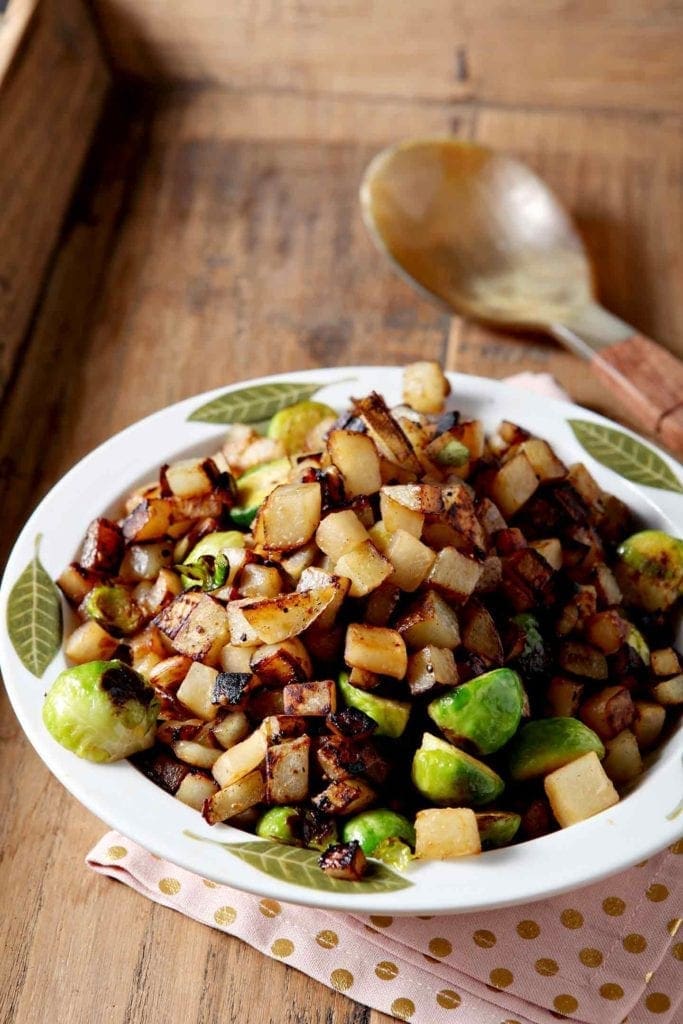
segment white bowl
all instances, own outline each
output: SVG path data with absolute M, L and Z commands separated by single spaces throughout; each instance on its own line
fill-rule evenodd
M 682 833 L 683 731 L 671 737 L 635 787 L 618 805 L 574 827 L 516 846 L 450 862 L 414 863 L 404 876 L 389 874 L 375 883 L 339 883 L 330 889 L 322 872 L 308 870 L 313 854 L 278 845 L 271 851 L 262 841 L 226 825 L 207 826 L 199 814 L 161 790 L 126 761 L 102 766 L 81 760 L 54 742 L 41 721 L 44 692 L 66 664 L 60 649 L 39 678 L 24 666 L 6 632 L 0 638 L 0 663 L 12 704 L 29 739 L 48 767 L 76 798 L 103 821 L 157 855 L 218 882 L 283 901 L 365 913 L 434 914 L 485 909 L 532 901 L 595 881 L 643 859 L 677 840 Z M 214 450 L 226 426 L 189 419 L 199 408 L 221 396 L 242 391 L 246 385 L 240 384 L 180 402 L 126 429 L 88 455 L 59 482 L 30 517 L 10 556 L 0 593 L 0 612 L 6 622 L 8 598 L 18 579 L 34 557 L 36 538 L 40 536 L 40 561 L 52 579 L 76 556 L 87 524 L 98 515 L 115 513 L 132 486 L 155 476 L 161 463 Z M 550 441 L 564 462 L 584 461 L 602 486 L 628 503 L 642 524 L 683 535 L 683 475 L 676 462 L 648 445 L 645 454 L 635 436 L 582 408 L 481 378 L 451 374 L 454 407 L 483 421 L 489 430 L 506 417 Z M 317 386 L 316 397 L 342 410 L 351 395 L 360 396 L 375 388 L 392 404 L 401 401 L 401 370 L 391 367 L 352 367 L 291 373 L 249 382 L 248 386 L 297 382 Z M 580 445 L 569 421 L 581 421 L 603 447 L 595 453 L 620 469 L 618 473 L 597 461 Z M 622 474 L 650 475 L 657 487 L 636 485 Z

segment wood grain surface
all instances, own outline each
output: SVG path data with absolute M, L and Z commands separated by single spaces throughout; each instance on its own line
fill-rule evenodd
M 117 430 L 178 398 L 260 373 L 347 362 L 400 363 L 417 357 L 443 359 L 452 368 L 498 377 L 528 368 L 551 371 L 580 400 L 621 418 L 624 412 L 591 383 L 584 365 L 541 338 L 505 337 L 450 319 L 390 272 L 362 229 L 356 196 L 360 173 L 378 148 L 405 135 L 449 132 L 513 151 L 542 173 L 576 213 L 598 264 L 599 288 L 607 305 L 642 331 L 683 353 L 683 310 L 680 305 L 683 143 L 680 67 L 666 71 L 669 41 L 683 38 L 683 19 L 670 3 L 599 4 L 548 2 L 538 22 L 523 16 L 528 4 L 498 5 L 500 17 L 471 30 L 481 50 L 498 49 L 503 85 L 490 72 L 485 103 L 459 85 L 452 66 L 462 38 L 449 21 L 434 33 L 424 13 L 433 3 L 373 3 L 367 26 L 366 5 L 341 0 L 325 6 L 344 22 L 346 37 L 366 33 L 367 47 L 349 78 L 349 54 L 326 50 L 315 75 L 306 62 L 316 39 L 322 17 L 316 4 L 235 3 L 224 24 L 279 10 L 281 41 L 269 24 L 253 60 L 231 70 L 231 88 L 200 85 L 116 92 L 103 121 L 4 403 L 0 427 L 0 500 L 3 510 L 2 557 L 37 500 L 77 459 Z M 177 915 L 84 868 L 83 857 L 104 829 L 48 773 L 24 738 L 5 700 L 0 711 L 0 1021 L 15 1024 L 207 1024 L 238 1020 L 247 1024 L 379 1024 L 387 1020 L 232 939 Z M 212 77 L 210 34 L 189 26 L 182 61 L 177 42 L 160 47 L 155 58 L 171 74 Z M 171 4 L 99 2 L 121 24 L 134 15 L 145 31 L 169 39 L 173 28 L 162 15 Z M 422 34 L 401 76 L 389 63 L 394 18 Z M 603 61 L 593 54 L 574 70 L 558 52 L 593 31 L 611 39 Z M 533 53 L 526 73 L 514 71 L 504 51 L 513 29 Z M 539 61 L 545 39 L 558 61 L 557 76 L 542 83 Z M 302 55 L 296 87 L 276 74 L 293 76 L 295 39 Z M 132 44 L 125 52 L 137 71 L 142 57 Z M 658 40 L 662 43 L 662 69 L 651 58 Z M 527 107 L 534 94 L 548 109 Z M 642 75 L 629 73 L 640 54 Z M 576 32 L 568 24 L 570 7 L 576 14 Z M 446 60 L 451 78 L 437 79 Z

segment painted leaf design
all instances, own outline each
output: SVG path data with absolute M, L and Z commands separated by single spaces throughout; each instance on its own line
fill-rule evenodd
M 260 424 L 268 419 L 278 411 L 295 403 L 309 398 L 316 392 L 326 385 L 321 383 L 287 382 L 276 382 L 269 384 L 249 386 L 239 390 L 226 393 L 197 409 L 189 415 L 188 420 L 219 424 L 227 424 L 237 422 L 253 424 Z
M 21 574 L 10 592 L 7 609 L 7 626 L 9 636 L 15 650 L 23 665 L 39 679 L 60 648 L 62 637 L 62 616 L 61 603 L 58 590 L 39 559 L 40 534 L 36 539 L 34 557 Z
M 600 463 L 632 482 L 639 484 L 683 494 L 683 484 L 660 456 L 652 449 L 633 437 L 617 429 L 603 424 L 580 420 L 568 420 L 569 424 L 575 436 L 583 448 Z
M 380 863 L 371 862 L 371 870 L 367 877 L 360 882 L 346 881 L 330 877 L 318 867 L 318 855 L 316 851 L 260 840 L 237 843 L 225 843 L 214 840 L 209 840 L 186 831 L 185 834 L 192 838 L 222 846 L 228 852 L 255 868 L 284 882 L 323 891 L 360 895 L 370 892 L 389 892 L 411 887 L 413 883 Z

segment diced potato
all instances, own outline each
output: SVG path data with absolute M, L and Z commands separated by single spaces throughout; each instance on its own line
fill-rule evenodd
M 227 606 L 227 614 L 229 626 L 230 647 L 244 647 L 251 648 L 260 645 L 261 641 L 258 631 L 250 624 L 244 613 L 245 607 L 250 607 L 255 599 L 247 598 L 243 599 L 230 601 Z
M 471 596 L 480 580 L 484 569 L 482 563 L 475 561 L 452 546 L 446 546 L 439 551 L 427 578 L 428 585 L 439 591 L 458 603 L 464 603 Z
M 528 458 L 524 453 L 520 452 L 503 465 L 492 480 L 490 487 L 490 495 L 504 516 L 509 518 L 516 513 L 535 492 L 539 485 L 539 480 Z
M 249 713 L 256 722 L 266 717 L 283 715 L 284 711 L 283 698 L 282 690 L 265 688 L 259 688 L 249 699 Z
M 230 626 L 225 608 L 209 595 L 195 591 L 188 591 L 176 598 L 159 613 L 153 622 L 169 640 L 177 653 L 184 654 L 195 660 L 217 663 L 221 648 L 230 640 Z
M 83 664 L 90 661 L 111 659 L 119 644 L 119 640 L 113 637 L 93 620 L 88 620 L 76 628 L 66 641 L 65 650 L 66 657 L 76 664 Z
M 550 681 L 546 695 L 548 713 L 552 717 L 573 717 L 577 714 L 582 698 L 584 690 L 584 684 L 561 676 L 555 676 Z
M 584 501 L 589 509 L 602 511 L 602 506 L 603 492 L 583 463 L 575 463 L 569 467 L 567 474 L 567 480 L 578 493 Z
M 388 532 L 392 533 L 398 530 L 404 530 L 419 539 L 421 535 L 424 521 L 424 513 L 407 507 L 396 500 L 391 495 L 391 488 L 383 487 L 380 493 L 380 510 L 381 518 Z
M 442 411 L 445 399 L 450 392 L 450 385 L 438 362 L 432 361 L 419 361 L 406 366 L 403 372 L 403 398 L 404 402 L 418 412 L 429 414 L 438 413 Z
M 141 581 L 135 589 L 134 596 L 136 602 L 147 616 L 155 616 L 183 592 L 182 582 L 177 574 L 170 569 L 162 568 L 159 572 L 156 580 L 151 586 L 145 581 Z
M 306 720 L 300 716 L 279 714 L 265 717 L 261 723 L 260 728 L 266 738 L 268 746 L 287 740 L 297 738 L 305 733 L 306 727 Z
M 390 542 L 392 535 L 383 520 L 378 520 L 369 530 L 369 538 L 380 553 L 385 554 Z
M 533 438 L 522 443 L 519 449 L 527 458 L 536 476 L 542 481 L 554 480 L 563 478 L 567 471 L 565 466 L 557 457 L 550 445 L 544 440 Z
M 277 643 L 299 634 L 312 624 L 336 596 L 337 591 L 334 586 L 326 586 L 307 591 L 279 595 L 275 598 L 252 601 L 242 606 L 241 610 L 247 622 L 253 629 L 260 641 L 268 644 Z
M 296 584 L 305 570 L 315 562 L 318 552 L 315 542 L 311 541 L 306 545 L 281 559 L 280 565 L 292 582 Z
M 596 680 L 606 680 L 608 676 L 608 668 L 605 656 L 590 645 L 572 641 L 566 641 L 560 645 L 558 653 L 558 663 L 563 670 L 572 674 Z
M 180 461 L 166 467 L 164 474 L 167 485 L 173 495 L 180 497 L 192 497 L 210 493 L 219 474 L 216 466 L 212 459 L 199 460 L 195 459 L 189 459 Z
M 263 763 L 266 755 L 267 744 L 266 737 L 258 728 L 245 739 L 221 753 L 212 768 L 212 773 L 221 788 L 228 786 L 247 775 Z
M 412 511 L 423 515 L 436 516 L 444 513 L 443 494 L 443 489 L 440 485 L 428 483 L 411 483 L 399 485 L 387 485 L 382 488 L 381 495 L 386 497 Z
M 307 798 L 309 787 L 309 767 L 310 739 L 306 734 L 293 739 L 283 741 L 267 747 L 265 768 L 266 778 L 266 802 L 270 804 L 287 804 L 299 802 Z
M 584 633 L 589 643 L 607 655 L 615 653 L 625 642 L 629 629 L 629 625 L 615 609 L 608 609 L 589 617 L 584 625 Z
M 400 600 L 400 591 L 395 585 L 387 581 L 369 595 L 365 608 L 365 620 L 368 624 L 378 626 L 387 626 Z
M 72 563 L 64 570 L 56 581 L 63 594 L 73 606 L 78 607 L 89 592 L 97 585 L 102 583 L 101 577 L 96 573 L 84 568 L 77 563 Z
M 367 783 L 360 779 L 345 779 L 332 782 L 324 791 L 313 798 L 312 802 L 318 809 L 324 813 L 336 816 L 344 816 L 357 813 L 363 810 L 376 800 L 376 793 Z
M 659 703 L 665 705 L 678 705 L 683 703 L 683 674 L 680 674 L 661 682 L 656 683 L 652 688 L 652 694 Z
M 283 688 L 283 703 L 285 715 L 293 715 L 323 717 L 336 711 L 336 686 L 334 680 L 322 680 L 318 681 L 307 681 L 300 683 L 290 683 Z
M 483 659 L 486 664 L 493 666 L 502 666 L 504 653 L 501 638 L 492 615 L 484 605 L 474 597 L 467 605 L 461 614 L 461 643 L 469 651 Z
M 349 682 L 354 686 L 360 689 L 367 690 L 375 689 L 381 683 L 381 676 L 376 673 L 357 667 L 352 667 L 349 674 Z
M 329 434 L 327 440 L 327 449 L 332 462 L 342 475 L 344 482 L 344 490 L 347 498 L 353 498 L 359 495 L 369 495 L 379 492 L 381 485 L 380 459 L 372 438 L 365 434 L 348 430 L 334 429 Z
M 171 522 L 172 510 L 171 502 L 167 499 L 151 499 L 141 501 L 121 523 L 121 529 L 126 540 L 131 541 L 156 540 L 167 534 Z
M 368 865 L 367 860 L 358 840 L 353 840 L 347 843 L 331 845 L 324 850 L 319 859 L 319 865 L 322 871 L 330 877 L 349 882 L 359 882 L 367 872 Z
M 458 681 L 458 670 L 451 650 L 429 645 L 410 655 L 408 659 L 407 679 L 411 694 L 415 696 L 427 693 L 436 686 L 455 686 Z
M 489 593 L 496 590 L 502 581 L 502 559 L 495 554 L 491 554 L 486 557 L 482 563 L 482 572 L 475 588 L 475 593 Z
M 159 661 L 149 675 L 149 681 L 155 687 L 174 693 L 185 678 L 193 663 L 190 659 L 183 655 L 175 655 Z
M 399 620 L 397 624 L 398 632 L 410 647 L 417 649 L 430 645 L 452 649 L 460 644 L 460 634 L 456 612 L 433 590 L 429 590 L 420 597 Z
M 458 482 L 451 482 L 442 489 L 442 497 L 444 508 L 446 524 L 454 530 L 456 535 L 452 545 L 482 558 L 487 548 L 486 535 L 477 515 L 471 490 L 466 484 Z M 425 535 L 425 540 L 431 543 Z
M 312 666 L 309 653 L 299 637 L 293 637 L 276 644 L 264 645 L 254 650 L 251 657 L 250 668 L 258 675 L 260 680 L 267 686 L 283 686 L 289 683 L 304 681 L 312 676 Z
M 564 828 L 590 817 L 616 804 L 619 800 L 619 795 L 604 770 L 595 752 L 590 752 L 549 774 L 544 781 L 544 787 L 554 815 L 560 826 Z
M 85 537 L 79 563 L 82 570 L 104 573 L 117 572 L 123 552 L 124 543 L 122 530 L 118 525 L 103 517 L 98 517 L 89 524 Z
M 304 545 L 313 537 L 320 523 L 322 499 L 320 484 L 316 482 L 296 484 L 280 484 L 266 498 L 260 508 L 253 528 L 255 542 L 268 551 L 290 551 Z
M 230 785 L 221 789 L 206 800 L 202 812 L 205 819 L 210 825 L 233 818 L 257 804 L 263 801 L 265 794 L 265 785 L 260 771 L 256 770 Z
M 334 622 L 339 611 L 349 591 L 351 583 L 349 578 L 339 575 L 328 573 L 321 569 L 312 566 L 304 570 L 297 585 L 297 590 L 301 592 L 325 586 L 333 586 L 336 592 L 335 596 L 327 607 L 318 618 L 317 623 L 321 628 L 330 628 Z
M 178 759 L 197 768 L 210 769 L 221 754 L 220 748 L 211 747 L 195 741 L 189 740 L 178 740 L 171 744 L 174 753 Z
M 338 559 L 335 566 L 335 573 L 350 580 L 349 596 L 354 597 L 363 597 L 379 587 L 394 574 L 392 563 L 378 551 L 370 538 L 356 546 Z
M 614 575 L 605 563 L 600 563 L 595 568 L 593 574 L 593 583 L 596 589 L 597 599 L 600 607 L 607 608 L 621 604 L 622 598 L 621 591 Z
M 605 742 L 606 755 L 603 761 L 603 768 L 610 779 L 617 784 L 623 784 L 638 776 L 642 771 L 643 766 L 637 741 L 633 731 L 625 729 L 612 739 Z
M 631 729 L 636 737 L 640 750 L 648 750 L 658 739 L 664 726 L 666 715 L 666 710 L 661 704 L 649 701 L 637 700 L 634 703 L 634 715 L 631 725 Z
M 250 647 L 231 644 L 226 644 L 221 650 L 219 658 L 220 666 L 223 671 L 229 673 L 246 673 L 257 670 L 252 665 L 252 658 L 254 655 L 254 648 Z
M 248 563 L 242 570 L 239 577 L 238 586 L 240 594 L 244 597 L 275 597 L 283 591 L 283 580 L 277 567 L 261 565 L 256 563 Z
M 201 771 L 190 771 L 185 776 L 175 794 L 176 798 L 196 810 L 201 812 L 205 801 L 215 794 L 219 788 L 215 782 Z
M 223 749 L 230 749 L 247 737 L 251 728 L 249 721 L 243 711 L 237 710 L 224 715 L 214 722 L 212 729 L 213 736 Z
M 673 648 L 669 647 L 652 651 L 650 657 L 650 662 L 652 671 L 655 676 L 664 678 L 676 675 L 680 673 L 681 669 L 680 661 L 676 652 Z
M 530 545 L 542 556 L 555 571 L 559 571 L 562 567 L 562 549 L 560 540 L 557 538 L 549 538 L 544 540 L 532 541 Z
M 592 695 L 580 707 L 579 716 L 581 720 L 604 740 L 611 739 L 624 729 L 630 726 L 633 720 L 634 712 L 633 702 L 629 690 L 625 687 L 617 685 L 608 687 Z
M 417 859 L 442 860 L 479 854 L 481 850 L 480 835 L 475 812 L 469 808 L 436 808 L 419 811 L 415 820 L 416 847 L 415 852 Z
M 239 709 L 244 709 L 254 693 L 259 687 L 260 680 L 253 672 L 239 673 L 230 673 L 222 672 L 217 675 L 212 690 L 212 703 L 219 708 L 231 711 Z
M 347 665 L 386 675 L 400 680 L 405 676 L 407 668 L 407 654 L 404 640 L 396 630 L 352 623 L 347 628 L 344 656 Z
M 412 592 L 424 581 L 434 564 L 436 556 L 432 549 L 423 544 L 412 534 L 404 530 L 400 529 L 391 535 L 385 554 L 392 565 L 394 570 L 389 580 L 405 592 Z
M 364 422 L 378 449 L 380 455 L 409 473 L 418 474 L 421 470 L 420 463 L 409 440 L 388 409 L 383 397 L 373 392 L 355 403 L 354 411 Z
M 316 532 L 316 545 L 336 563 L 345 554 L 357 546 L 368 540 L 368 532 L 353 511 L 349 510 L 330 513 L 321 522 Z
M 218 707 L 212 703 L 212 697 L 214 686 L 218 673 L 215 669 L 195 661 L 191 666 L 178 690 L 176 695 L 178 700 L 198 717 L 205 721 L 212 721 L 218 713 Z

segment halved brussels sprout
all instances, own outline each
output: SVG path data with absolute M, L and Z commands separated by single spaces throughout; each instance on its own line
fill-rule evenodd
M 323 403 L 309 400 L 305 400 L 281 410 L 272 417 L 268 427 L 268 436 L 273 439 L 281 441 L 288 455 L 293 455 L 306 450 L 306 439 L 311 430 L 324 420 L 330 418 L 336 419 L 337 415 L 336 411 Z
M 379 808 L 363 812 L 349 819 L 344 825 L 342 833 L 343 842 L 358 841 L 366 856 L 372 856 L 379 845 L 389 838 L 396 838 L 402 840 L 414 848 L 415 842 L 415 832 L 414 827 L 410 821 L 402 815 L 385 808 Z
M 339 686 L 342 697 L 347 706 L 355 708 L 363 712 L 377 723 L 377 729 L 374 735 L 395 738 L 401 736 L 407 725 L 411 709 L 411 703 L 378 696 L 370 692 L 361 690 L 351 685 L 348 681 L 348 675 L 345 671 L 339 674 Z
M 202 557 L 209 556 L 215 558 L 226 550 L 234 548 L 243 548 L 245 544 L 244 534 L 238 531 L 216 531 L 201 538 L 185 558 L 183 563 L 189 565 L 196 562 Z
M 64 670 L 57 678 L 48 692 L 42 710 L 43 723 L 57 742 L 80 757 L 100 763 L 120 760 L 152 746 L 155 740 L 157 716 L 160 705 L 153 688 L 147 684 L 143 677 L 120 660 L 90 662 Z
M 457 745 L 463 742 L 469 743 L 482 755 L 493 753 L 505 744 L 515 733 L 521 720 L 525 697 L 519 674 L 507 668 L 493 670 L 445 692 L 428 705 L 428 714 L 447 738 Z
M 125 587 L 118 585 L 103 585 L 94 587 L 86 596 L 80 607 L 80 611 L 88 618 L 95 621 L 104 628 L 119 636 L 125 636 L 133 634 L 141 627 L 144 616 L 141 608 L 137 605 L 129 591 Z
M 500 776 L 487 765 L 441 739 L 425 732 L 421 746 L 415 753 L 412 766 L 412 779 L 417 789 L 434 804 L 444 806 L 480 805 L 488 803 L 500 796 L 504 789 L 504 783 Z
M 488 812 L 477 812 L 476 817 L 483 849 L 503 847 L 510 844 L 514 838 L 521 824 L 521 815 L 511 812 L 501 812 L 492 811 Z
M 619 559 L 615 567 L 615 575 L 621 589 L 625 603 L 651 612 L 662 611 L 672 606 L 683 594 L 683 540 L 671 536 L 662 531 L 646 530 L 635 534 L 623 541 L 618 550 Z
M 524 647 L 521 654 L 516 658 L 516 664 L 524 680 L 528 683 L 547 678 L 549 663 L 549 655 L 546 643 L 540 629 L 538 620 L 533 614 L 527 612 L 516 615 L 511 620 L 524 631 Z
M 600 758 L 604 757 L 605 750 L 602 742 L 595 732 L 577 719 L 568 717 L 558 717 L 531 721 L 522 727 L 511 745 L 509 757 L 510 776 L 516 781 L 523 781 L 544 776 L 583 755 L 594 751 Z
M 640 631 L 634 626 L 629 623 L 629 626 L 626 638 L 626 643 L 635 650 L 645 664 L 649 667 L 650 661 L 650 649 L 645 639 Z
M 255 831 L 256 835 L 262 838 L 290 845 L 302 846 L 300 813 L 295 807 L 285 805 L 270 808 L 261 816 L 256 825 Z

